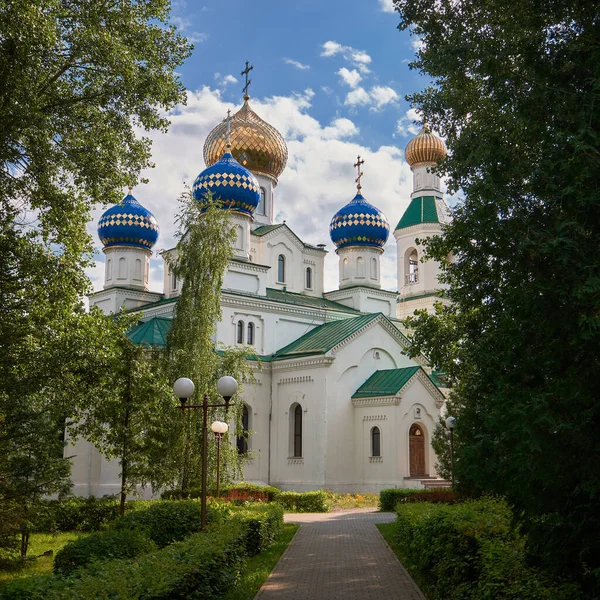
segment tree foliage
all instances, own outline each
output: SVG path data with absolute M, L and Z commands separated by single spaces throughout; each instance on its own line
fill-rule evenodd
M 462 190 L 465 195 L 443 237 L 428 242 L 428 256 L 441 262 L 452 305 L 438 308 L 437 316 L 418 315 L 410 324 L 415 328 L 414 351 L 422 351 L 455 380 L 457 478 L 464 492 L 490 491 L 506 495 L 529 534 L 530 550 L 540 560 L 578 576 L 600 575 L 600 436 L 599 372 L 600 282 L 600 203 L 596 181 L 600 166 L 599 108 L 600 22 L 595 4 L 573 0 L 538 2 L 490 0 L 479 2 L 430 2 L 423 0 L 395 0 L 402 29 L 411 29 L 424 43 L 412 66 L 432 78 L 434 85 L 410 98 L 429 124 L 447 138 L 450 155 L 440 168 L 448 177 L 450 191 Z M 456 258 L 450 265 L 445 259 L 451 254 Z
M 98 2 L 83 0 L 13 0 L 0 4 L 0 256 L 0 492 L 0 512 L 12 515 L 10 520 L 26 527 L 29 506 L 43 495 L 65 490 L 69 466 L 62 452 L 64 421 L 86 403 L 85 388 L 97 385 L 110 361 L 110 349 L 103 344 L 105 318 L 97 312 L 86 314 L 80 298 L 90 289 L 84 270 L 90 263 L 92 246 L 86 228 L 91 207 L 98 202 L 117 202 L 123 185 L 134 182 L 141 169 L 149 165 L 149 140 L 138 133 L 141 129 L 166 129 L 165 111 L 186 98 L 174 70 L 189 54 L 191 47 L 168 23 L 169 3 L 165 0 Z M 6 522 L 1 520 L 0 539 Z

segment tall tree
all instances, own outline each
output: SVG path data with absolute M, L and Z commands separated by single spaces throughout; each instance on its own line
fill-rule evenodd
M 447 138 L 450 156 L 439 168 L 447 175 L 451 193 L 462 188 L 464 196 L 443 236 L 428 242 L 429 256 L 442 262 L 452 306 L 438 309 L 438 315 L 414 318 L 415 350 L 429 352 L 434 363 L 455 378 L 457 478 L 464 491 L 493 491 L 507 496 L 529 537 L 531 554 L 557 569 L 586 578 L 591 587 L 600 580 L 600 381 L 595 375 L 600 369 L 600 201 L 596 179 L 600 170 L 599 108 L 600 104 L 600 22 L 597 5 L 582 0 L 442 2 L 395 0 L 401 27 L 421 36 L 422 46 L 412 66 L 432 78 L 434 85 L 410 98 L 429 124 Z
M 196 391 L 192 401 L 200 404 L 205 393 L 211 403 L 223 403 L 216 390 L 216 383 L 219 377 L 226 374 L 235 377 L 240 384 L 252 376 L 243 352 L 228 350 L 223 354 L 215 344 L 216 328 L 221 318 L 221 290 L 225 271 L 233 255 L 234 230 L 227 210 L 222 209 L 220 201 L 209 196 L 201 205 L 187 191 L 182 197 L 178 236 L 177 255 L 169 264 L 183 282 L 168 343 L 168 349 L 171 378 L 188 377 L 195 383 Z M 184 490 L 197 485 L 201 474 L 202 424 L 201 411 L 180 411 L 178 442 L 171 450 L 172 479 Z M 228 463 L 235 469 L 237 456 L 228 444 L 223 444 L 222 451 Z M 241 402 L 235 402 L 227 418 L 241 419 Z M 211 409 L 210 419 L 225 420 L 224 410 Z
M 84 0 L 11 0 L 0 5 L 0 278 L 0 506 L 12 502 L 15 495 L 31 491 L 30 498 L 60 490 L 65 480 L 61 453 L 50 452 L 61 428 L 55 424 L 72 414 L 76 404 L 84 402 L 86 382 L 103 370 L 102 323 L 99 315 L 86 315 L 80 299 L 90 288 L 83 269 L 90 264 L 92 245 L 86 229 L 90 209 L 96 202 L 117 202 L 123 185 L 135 181 L 141 169 L 149 165 L 150 151 L 149 140 L 137 134 L 140 129 L 164 129 L 169 125 L 164 112 L 186 97 L 175 71 L 192 49 L 168 22 L 170 3 L 166 0 L 128 0 L 107 3 Z

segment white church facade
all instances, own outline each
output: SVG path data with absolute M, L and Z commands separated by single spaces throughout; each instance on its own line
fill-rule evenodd
M 299 491 L 327 488 L 345 492 L 377 491 L 389 487 L 415 487 L 436 476 L 431 437 L 448 393 L 422 357 L 411 359 L 403 352 L 408 344 L 400 319 L 419 308 L 431 309 L 439 291 L 437 263 L 421 261 L 421 248 L 414 240 L 438 233 L 449 214 L 441 191 L 439 177 L 430 170 L 446 153 L 443 141 L 425 128 L 407 145 L 406 156 L 415 176 L 411 201 L 394 232 L 397 247 L 398 291 L 381 290 L 380 258 L 390 230 L 386 217 L 362 196 L 359 156 L 357 194 L 333 216 L 329 233 L 339 259 L 339 287 L 332 291 L 324 291 L 324 244 L 315 246 L 304 243 L 287 225 L 274 223 L 274 189 L 287 161 L 287 148 L 281 135 L 251 109 L 247 95 L 241 110 L 210 132 L 203 149 L 207 168 L 199 174 L 192 192 L 199 203 L 209 191 L 224 201 L 237 231 L 233 257 L 226 272 L 222 292 L 222 318 L 217 327 L 216 341 L 228 346 L 248 345 L 261 360 L 261 369 L 256 371 L 256 382 L 244 386 L 244 428 L 251 432 L 247 443 L 238 443 L 239 451 L 249 453 L 244 479 Z M 141 313 L 140 323 L 130 334 L 137 343 L 164 344 L 182 285 L 165 264 L 163 291 L 148 289 L 149 260 L 159 232 L 155 217 L 130 194 L 121 203 L 105 211 L 97 227 L 106 258 L 104 289 L 90 295 L 90 304 L 109 314 L 124 308 Z M 79 439 L 67 453 L 74 455 L 73 478 L 75 494 L 100 496 L 119 492 L 119 465 L 108 461 L 90 444 Z M 230 438 L 236 444 L 236 431 Z

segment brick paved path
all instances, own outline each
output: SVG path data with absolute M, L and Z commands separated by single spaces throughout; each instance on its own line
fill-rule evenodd
M 356 509 L 322 514 L 285 514 L 285 521 L 302 524 L 292 542 L 257 595 L 255 600 L 414 600 L 425 600 L 423 595 L 374 525 L 378 523 L 392 522 L 395 518 L 394 513 L 379 513 L 372 509 Z

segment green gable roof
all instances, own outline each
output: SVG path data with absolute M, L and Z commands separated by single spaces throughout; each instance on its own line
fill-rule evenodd
M 434 196 L 414 197 L 402 216 L 395 230 L 423 223 L 438 223 L 439 220 Z
M 375 313 L 324 324 L 315 328 L 275 353 L 274 360 L 280 360 L 300 356 L 324 354 L 366 325 L 379 317 L 381 313 Z
M 393 396 L 398 393 L 411 378 L 421 367 L 415 366 L 400 369 L 378 370 L 362 384 L 352 396 L 353 399 L 362 398 L 388 396 Z
M 354 314 L 360 314 L 360 311 L 331 300 L 320 297 L 313 297 L 302 294 L 270 288 L 266 288 L 266 299 L 278 302 L 302 306 L 347 312 Z
M 273 224 L 269 225 L 263 225 L 251 230 L 251 234 L 255 235 L 260 236 L 264 235 L 270 232 L 283 226 L 283 224 Z
M 167 318 L 155 317 L 145 322 L 142 322 L 134 326 L 127 331 L 127 335 L 131 341 L 137 345 L 153 346 L 162 348 L 166 346 L 167 337 L 171 327 L 172 320 Z

